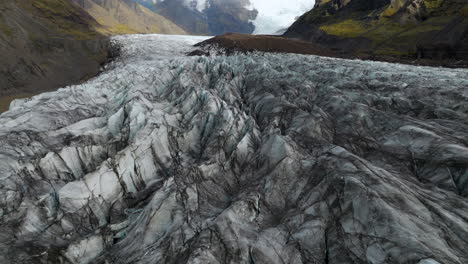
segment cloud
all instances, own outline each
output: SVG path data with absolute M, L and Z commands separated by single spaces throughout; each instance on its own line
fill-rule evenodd
M 302 15 L 306 12 L 312 9 L 315 3 L 315 0 L 249 0 L 252 2 L 252 6 L 259 11 L 257 18 L 253 22 L 256 28 L 254 34 L 273 34 L 281 30 L 288 28 L 294 22 L 296 18 Z

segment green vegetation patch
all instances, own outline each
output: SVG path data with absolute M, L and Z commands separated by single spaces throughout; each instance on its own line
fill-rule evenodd
M 412 26 L 410 25 L 402 25 L 398 23 L 391 21 L 387 21 L 376 24 L 375 26 L 371 27 L 369 31 L 364 35 L 366 38 L 371 39 L 374 45 L 377 45 L 383 42 L 387 41 L 394 36 L 402 32 L 403 31 L 407 30 Z
M 110 32 L 114 34 L 133 34 L 138 33 L 137 31 L 127 26 L 122 24 L 119 24 L 109 29 Z
M 394 0 L 385 6 L 376 10 L 370 12 L 366 12 L 353 9 L 343 9 L 338 11 L 329 17 L 327 11 L 333 9 L 330 2 L 325 2 L 304 15 L 299 21 L 319 29 L 325 33 L 342 38 L 363 38 L 368 40 L 371 47 L 364 45 L 365 52 L 374 54 L 413 58 L 417 55 L 418 45 L 430 45 L 431 36 L 440 32 L 444 35 L 456 35 L 466 28 L 464 22 L 460 22 L 460 15 L 464 16 L 468 16 L 468 0 L 422 0 L 422 8 L 428 11 L 423 13 L 424 19 L 415 19 L 403 20 L 395 15 L 407 4 L 408 0 Z M 448 25 L 453 25 L 451 28 L 447 28 Z M 462 21 L 468 22 L 468 18 Z M 416 9 L 420 6 L 414 6 Z
M 328 34 L 343 37 L 358 37 L 362 35 L 364 33 L 368 31 L 368 27 L 366 27 L 365 23 L 360 22 L 360 21 L 349 19 L 333 24 L 331 24 L 320 26 L 320 29 Z
M 369 22 L 363 22 L 349 19 L 338 23 L 321 26 L 320 29 L 324 31 L 328 34 L 346 38 L 349 37 L 363 37 L 368 39 L 372 41 L 373 45 L 377 45 L 388 40 L 394 36 L 413 27 L 413 25 L 401 25 L 401 24 L 388 19 Z
M 65 1 L 49 0 L 37 0 L 32 2 L 33 6 L 39 9 L 55 15 L 67 16 L 71 14 L 75 14 L 75 8 L 74 8 L 69 4 Z
M 439 9 L 437 8 L 441 7 L 444 2 L 444 0 L 423 0 L 424 5 L 425 5 L 428 10 Z
M 401 33 L 400 36 L 404 37 L 405 36 L 414 36 L 424 33 L 435 31 L 439 31 L 443 29 L 444 28 L 443 26 L 433 25 L 429 25 L 425 24 L 427 25 L 420 25 L 410 29 Z

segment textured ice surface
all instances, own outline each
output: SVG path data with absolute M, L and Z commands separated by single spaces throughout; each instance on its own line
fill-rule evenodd
M 123 57 L 110 65 L 103 74 L 81 85 L 69 87 L 12 103 L 11 110 L 0 115 L 0 263 L 421 263 L 468 264 L 468 71 L 286 54 L 259 54 L 207 57 L 184 57 L 202 37 L 145 35 L 115 37 L 124 45 Z

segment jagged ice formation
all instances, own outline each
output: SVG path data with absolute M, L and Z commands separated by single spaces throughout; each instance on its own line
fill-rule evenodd
M 104 73 L 86 83 L 14 102 L 9 111 L 0 116 L 0 263 L 412 263 L 427 264 L 468 263 L 468 70 L 434 68 L 288 54 L 256 54 L 204 57 L 185 57 L 193 44 L 204 39 L 186 36 L 133 35 L 116 37 L 124 46 L 122 58 L 108 66 Z

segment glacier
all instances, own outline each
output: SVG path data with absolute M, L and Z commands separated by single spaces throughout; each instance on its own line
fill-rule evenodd
M 113 38 L 123 46 L 121 57 L 107 66 L 102 74 L 84 83 L 12 102 L 10 110 L 0 115 L 0 263 L 351 263 L 410 263 L 427 264 L 468 263 L 468 74 L 468 70 L 425 67 L 304 55 L 258 53 L 203 57 L 185 55 L 195 49 L 192 45 L 207 38 L 190 36 L 128 35 Z
M 252 8 L 258 11 L 257 17 L 252 21 L 255 26 L 254 34 L 278 34 L 283 31 L 284 31 L 294 23 L 297 18 L 309 11 L 315 6 L 315 0 L 291 0 L 287 1 L 281 0 L 250 0 Z

